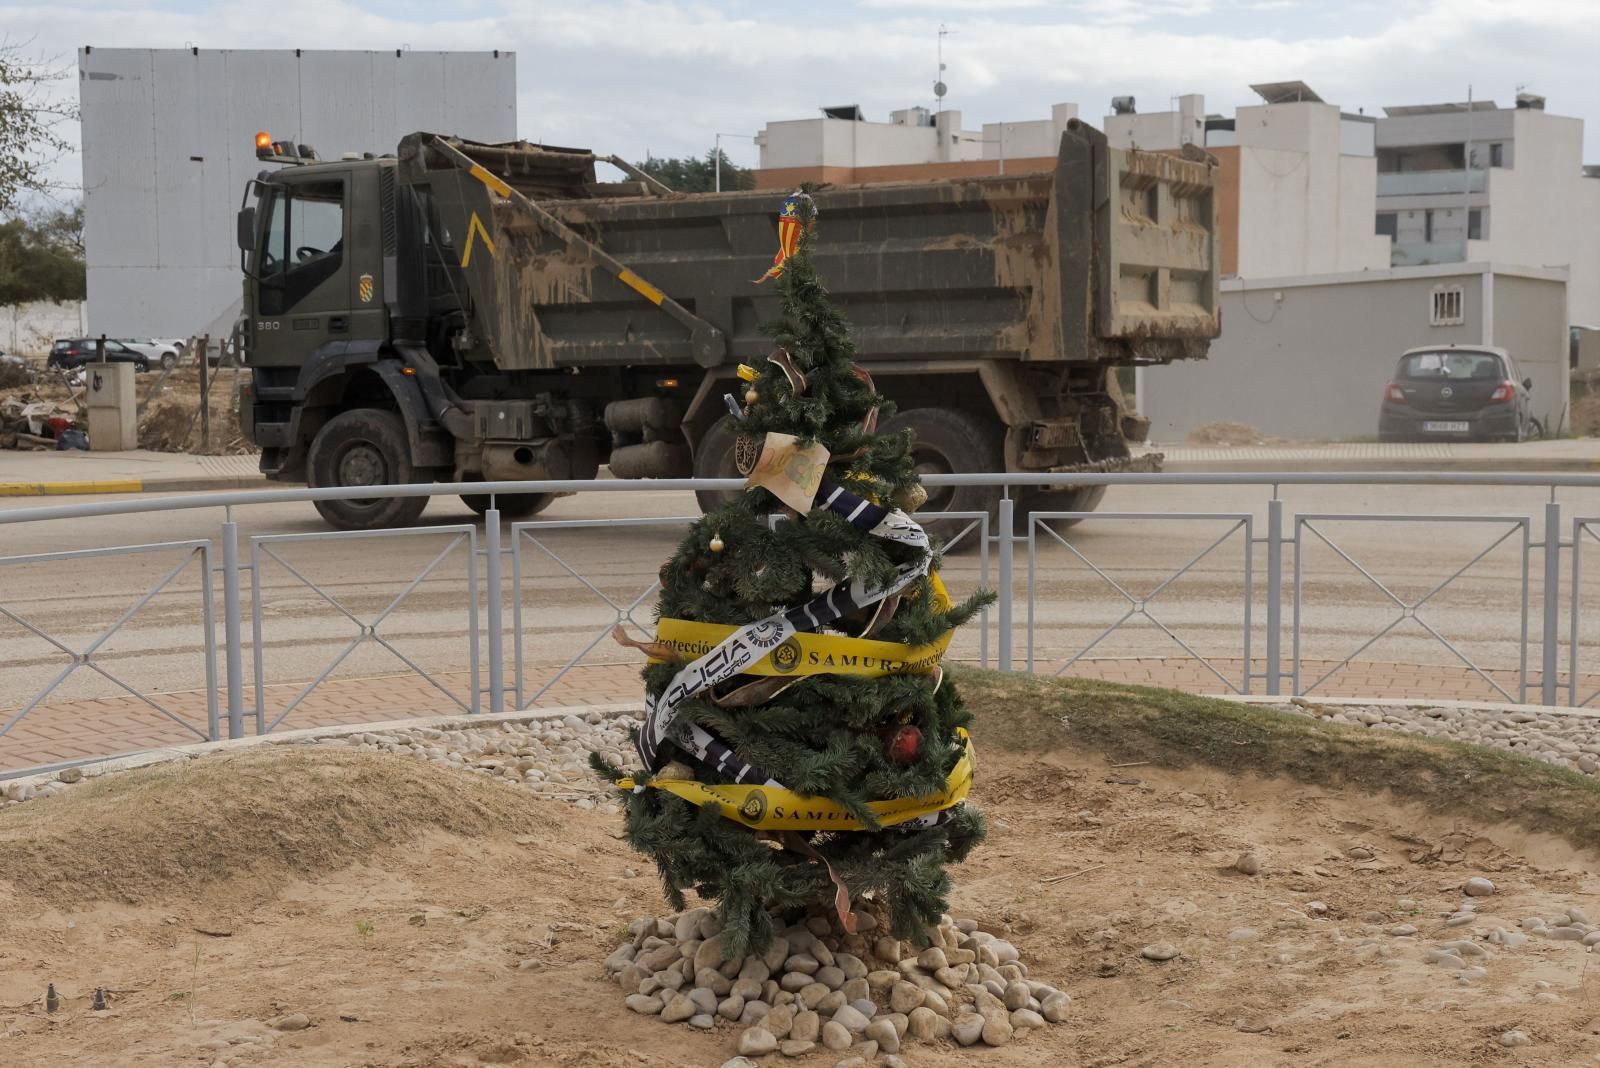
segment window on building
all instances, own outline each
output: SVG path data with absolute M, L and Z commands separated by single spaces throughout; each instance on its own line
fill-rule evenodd
M 1491 143 L 1489 146 L 1489 166 L 1496 168 L 1503 167 L 1503 149 L 1504 147 L 1502 143 Z
M 1468 240 L 1483 240 L 1482 217 L 1482 209 L 1470 209 L 1468 215 Z
M 1424 242 L 1432 242 L 1434 239 L 1434 212 L 1431 208 L 1424 211 Z
M 1375 226 L 1375 233 L 1380 236 L 1387 236 L 1395 240 L 1398 236 L 1398 215 L 1394 212 L 1381 212 L 1376 215 Z
M 1431 304 L 1430 325 L 1437 326 L 1458 325 L 1464 323 L 1464 291 L 1462 285 L 1435 288 L 1431 294 Z

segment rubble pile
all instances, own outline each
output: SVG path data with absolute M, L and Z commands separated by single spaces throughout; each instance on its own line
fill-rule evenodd
M 78 429 L 80 418 L 76 404 L 50 399 L 35 389 L 23 388 L 0 393 L 0 449 L 52 450 L 62 446 L 63 432 Z

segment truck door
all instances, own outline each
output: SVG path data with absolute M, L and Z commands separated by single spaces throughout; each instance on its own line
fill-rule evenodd
M 256 366 L 295 365 L 303 362 L 305 354 L 325 341 L 349 337 L 353 283 L 349 276 L 347 218 L 348 181 L 345 175 L 330 175 L 308 180 L 272 184 L 266 206 L 267 218 L 258 265 L 258 314 L 251 359 Z

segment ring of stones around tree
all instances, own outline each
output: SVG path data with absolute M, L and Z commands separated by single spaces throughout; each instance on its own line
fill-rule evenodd
M 709 908 L 694 908 L 674 915 L 636 918 L 628 927 L 629 939 L 605 960 L 606 973 L 621 987 L 628 1010 L 702 1030 L 736 1032 L 738 1054 L 752 1058 L 774 1053 L 796 1058 L 822 1048 L 868 1061 L 881 1054 L 896 1058 L 909 1043 L 951 1040 L 962 1046 L 1006 1044 L 1030 1030 L 1066 1020 L 1070 995 L 1031 977 L 1015 946 L 970 920 L 945 917 L 924 949 L 887 935 L 883 921 L 872 911 L 856 912 L 857 934 L 845 934 L 832 917 L 814 915 L 797 924 L 773 920 L 780 933 L 764 953 L 724 960 L 720 922 Z

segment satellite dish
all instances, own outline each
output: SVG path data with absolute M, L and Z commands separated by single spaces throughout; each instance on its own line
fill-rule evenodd
M 937 98 L 941 99 L 947 94 L 947 86 L 942 80 L 934 82 L 933 90 Z

